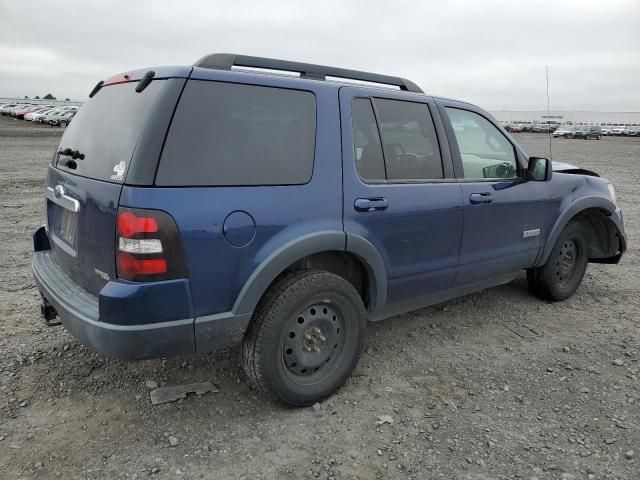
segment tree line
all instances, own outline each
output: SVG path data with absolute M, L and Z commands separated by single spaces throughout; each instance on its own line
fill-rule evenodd
M 50 93 L 49 93 L 42 97 L 42 99 L 47 100 L 57 100 L 57 98 Z M 37 95 L 32 99 L 41 99 L 41 97 Z M 65 101 L 72 101 L 68 98 L 65 98 Z M 29 97 L 28 96 L 24 96 L 24 99 L 29 99 Z

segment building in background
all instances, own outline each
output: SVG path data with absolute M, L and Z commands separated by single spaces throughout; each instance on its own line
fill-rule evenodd
M 67 105 L 81 105 L 83 102 L 75 101 L 69 101 L 57 99 L 55 100 L 28 98 L 20 98 L 0 97 L 0 105 L 4 104 L 15 103 L 21 103 L 39 105 L 39 104 L 48 105 L 64 106 Z
M 545 111 L 514 111 L 503 110 L 490 112 L 500 123 L 519 124 L 528 124 L 549 123 L 579 125 L 609 125 L 640 126 L 640 112 L 610 112 L 588 111 L 552 111 L 548 113 Z

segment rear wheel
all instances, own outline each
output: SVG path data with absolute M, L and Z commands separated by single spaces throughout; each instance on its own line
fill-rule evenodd
M 252 385 L 278 401 L 294 406 L 306 406 L 324 399 L 340 388 L 357 363 L 361 352 L 366 331 L 366 316 L 363 302 L 355 288 L 343 278 L 328 272 L 316 270 L 304 270 L 287 275 L 275 283 L 265 295 L 257 308 L 242 345 L 243 367 Z
M 63 120 L 59 122 L 59 126 L 63 128 L 65 128 L 67 125 L 67 121 Z
M 588 253 L 586 235 L 583 227 L 580 223 L 572 222 L 565 227 L 555 244 L 545 264 L 540 267 L 527 270 L 527 279 L 529 287 L 538 296 L 544 299 L 554 301 L 562 301 L 572 296 L 580 285 L 584 276 L 588 261 Z

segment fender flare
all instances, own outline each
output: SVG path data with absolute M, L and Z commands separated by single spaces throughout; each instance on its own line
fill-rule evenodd
M 387 278 L 385 264 L 378 250 L 367 240 L 359 235 L 347 233 L 346 251 L 356 256 L 365 266 L 369 282 L 370 311 L 373 312 L 379 309 L 386 304 L 387 290 Z
M 345 232 L 328 230 L 308 234 L 297 238 L 281 246 L 269 255 L 253 272 L 240 291 L 232 308 L 232 312 L 237 315 L 252 314 L 262 296 L 276 278 L 289 266 L 299 260 L 311 254 L 334 250 L 345 251 Z
M 343 231 L 328 231 L 311 233 L 286 243 L 269 255 L 254 271 L 246 282 L 235 300 L 232 310 L 233 315 L 243 315 L 252 314 L 264 293 L 278 276 L 289 266 L 307 256 L 318 253 L 329 251 L 345 251 L 353 254 L 365 265 L 369 281 L 369 292 L 372 312 L 386 303 L 387 285 L 386 272 L 382 258 L 374 246 L 364 238 L 357 235 L 347 234 Z
M 576 215 L 585 210 L 592 208 L 598 208 L 606 211 L 611 219 L 616 224 L 616 228 L 620 231 L 620 226 L 613 220 L 616 207 L 611 200 L 603 197 L 595 196 L 580 199 L 573 203 L 564 211 L 560 214 L 547 238 L 541 254 L 535 264 L 537 267 L 543 265 L 548 258 L 560 234 L 565 227 Z

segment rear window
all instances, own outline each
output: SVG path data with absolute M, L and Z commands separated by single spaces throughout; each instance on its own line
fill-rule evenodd
M 312 176 L 315 143 L 316 115 L 315 97 L 311 92 L 250 85 L 191 80 L 185 88 L 168 134 L 155 183 L 161 186 L 233 186 L 305 184 Z
M 123 83 L 104 87 L 92 98 L 87 101 L 78 111 L 67 128 L 61 140 L 58 151 L 69 149 L 76 151 L 84 155 L 84 159 L 76 161 L 77 169 L 71 169 L 65 166 L 68 156 L 59 155 L 55 166 L 71 173 L 95 179 L 117 183 L 123 183 L 135 147 L 150 110 L 162 87 L 166 84 L 166 80 L 155 80 L 140 93 L 134 92 L 138 82 Z

